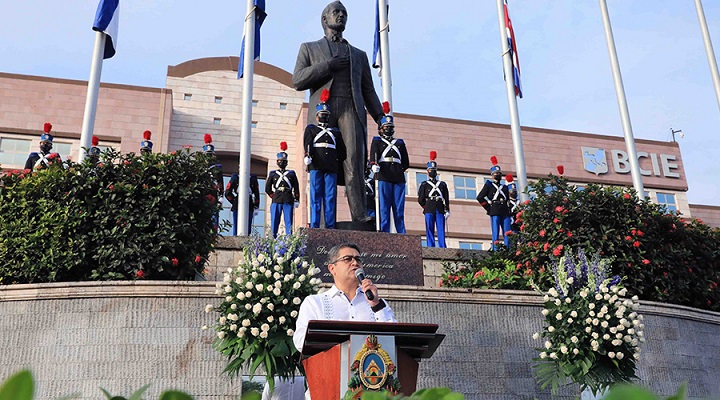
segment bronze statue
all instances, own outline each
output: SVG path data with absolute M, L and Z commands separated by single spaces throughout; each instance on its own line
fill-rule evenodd
M 347 10 L 340 1 L 334 1 L 326 6 L 320 19 L 326 36 L 317 41 L 304 43 L 300 47 L 293 75 L 293 84 L 296 90 L 310 90 L 309 104 L 319 104 L 322 89 L 329 89 L 331 94 L 328 105 L 333 110 L 329 126 L 339 128 L 347 150 L 347 156 L 340 171 L 345 177 L 338 176 L 338 183 L 344 182 L 353 221 L 368 221 L 365 192 L 364 171 L 366 163 L 367 145 L 367 111 L 377 123 L 383 115 L 382 106 L 373 86 L 371 72 L 367 56 L 365 52 L 350 45 L 342 36 L 347 20 Z M 314 113 L 308 112 L 307 124 L 314 122 Z

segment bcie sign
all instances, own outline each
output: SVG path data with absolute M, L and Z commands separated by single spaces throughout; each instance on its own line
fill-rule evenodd
M 641 174 L 645 176 L 660 176 L 668 178 L 680 178 L 680 174 L 675 172 L 678 168 L 675 155 L 650 153 L 639 151 L 637 153 Z M 605 149 L 592 147 L 581 147 L 584 169 L 597 175 L 606 174 L 609 170 L 609 166 Z M 628 155 L 625 151 L 617 150 L 609 150 L 613 171 L 620 174 L 626 174 L 630 172 L 630 164 Z M 648 159 L 651 169 L 644 169 L 642 164 L 649 164 L 642 159 Z

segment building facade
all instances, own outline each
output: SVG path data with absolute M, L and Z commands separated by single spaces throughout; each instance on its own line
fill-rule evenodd
M 143 131 L 151 129 L 155 152 L 167 152 L 190 146 L 193 150 L 201 151 L 204 133 L 210 133 L 226 177 L 238 170 L 242 96 L 242 80 L 236 80 L 238 57 L 217 57 L 193 60 L 168 68 L 165 88 L 157 88 L 112 84 L 101 84 L 94 132 L 102 145 L 126 152 L 139 151 Z M 451 211 L 447 236 L 448 247 L 488 250 L 490 239 L 489 219 L 475 198 L 489 174 L 490 156 L 496 156 L 505 174 L 515 174 L 515 159 L 509 125 L 395 113 L 396 136 L 406 141 L 411 166 L 407 172 L 406 225 L 409 234 L 424 235 L 424 218 L 416 195 L 419 184 L 427 178 L 425 168 L 431 150 L 436 151 L 439 177 L 449 185 Z M 0 73 L 0 165 L 5 169 L 22 168 L 29 152 L 36 151 L 44 121 L 54 124 L 55 148 L 65 159 L 77 157 L 87 86 L 87 82 L 54 78 Z M 289 167 L 297 172 L 304 195 L 295 218 L 295 226 L 306 226 L 308 219 L 306 174 L 303 162 L 302 140 L 308 107 L 313 111 L 315 106 L 305 103 L 306 93 L 293 90 L 290 72 L 256 61 L 253 95 L 251 154 L 251 171 L 261 179 L 261 188 L 267 173 L 275 168 L 275 156 L 282 140 L 288 143 Z M 555 172 L 558 165 L 564 165 L 565 177 L 578 186 L 594 183 L 619 186 L 633 186 L 623 137 L 523 127 L 522 133 L 528 179 L 533 180 Z M 689 204 L 687 198 L 688 185 L 678 143 L 637 139 L 636 144 L 645 190 L 652 200 L 689 217 L 700 218 L 710 225 L 720 227 L 720 207 Z M 255 232 L 262 233 L 269 222 L 265 196 L 261 194 L 261 212 L 253 222 Z M 339 189 L 338 221 L 350 220 L 344 190 Z M 374 121 L 368 119 L 368 141 L 376 134 Z M 231 219 L 227 209 L 222 218 Z

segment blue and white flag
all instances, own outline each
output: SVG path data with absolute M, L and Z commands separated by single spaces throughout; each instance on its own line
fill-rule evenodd
M 118 33 L 119 9 L 119 0 L 100 0 L 96 13 L 94 24 L 92 29 L 106 34 L 104 54 L 103 58 L 108 59 L 114 56 L 116 52 Z
M 509 16 L 507 0 L 503 0 L 503 4 L 505 21 L 505 25 L 510 55 L 512 61 L 513 71 L 513 78 L 515 90 L 515 95 L 523 98 L 520 78 L 520 70 L 519 61 L 517 53 L 516 42 L 512 23 Z
M 380 25 L 379 6 L 379 1 L 381 0 L 376 0 L 375 11 L 376 16 L 375 21 L 375 31 L 374 38 L 373 55 L 373 59 L 372 64 L 373 68 L 382 68 L 381 48 L 380 41 L 380 33 L 381 29 Z M 385 4 L 386 8 L 386 12 L 389 16 L 389 0 L 383 0 Z M 389 25 L 387 28 L 389 32 Z
M 254 0 L 255 9 L 255 26 L 254 49 L 254 60 L 259 60 L 260 58 L 261 43 L 260 38 L 260 29 L 267 15 L 265 11 L 265 0 Z M 245 35 L 243 35 L 238 70 L 238 79 L 243 78 L 245 44 Z

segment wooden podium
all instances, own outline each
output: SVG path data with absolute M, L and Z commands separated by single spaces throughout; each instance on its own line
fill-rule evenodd
M 397 369 L 397 377 L 401 386 L 400 392 L 410 396 L 416 389 L 419 360 L 423 358 L 431 358 L 446 335 L 437 334 L 438 324 L 425 324 L 336 321 L 324 320 L 313 320 L 309 322 L 302 353 L 307 383 L 310 391 L 311 398 L 321 400 L 340 399 L 347 390 L 347 384 L 352 356 L 349 345 L 351 337 L 357 338 L 357 335 L 375 335 L 379 337 L 390 337 L 394 342 L 395 361 Z

